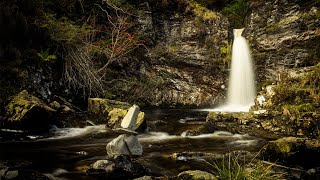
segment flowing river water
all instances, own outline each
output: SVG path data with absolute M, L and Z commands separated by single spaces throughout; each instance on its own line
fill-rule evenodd
M 249 151 L 253 154 L 259 151 L 265 142 L 265 140 L 243 134 L 232 134 L 228 132 L 221 131 L 217 131 L 211 134 L 204 134 L 196 136 L 186 136 L 184 131 L 198 127 L 205 123 L 206 113 L 197 111 L 181 109 L 154 109 L 145 111 L 150 129 L 148 133 L 139 134 L 138 138 L 142 145 L 144 151 L 142 156 L 138 158 L 139 162 L 150 170 L 153 175 L 163 176 L 164 175 L 172 176 L 177 174 L 182 171 L 192 169 L 208 170 L 209 166 L 201 155 L 208 153 L 212 156 L 225 154 L 232 151 L 239 150 Z M 30 140 L 14 141 L 0 141 L 0 160 L 12 160 L 27 161 L 32 163 L 31 168 L 42 173 L 52 175 L 62 173 L 66 179 L 89 179 L 91 178 L 80 173 L 82 168 L 98 160 L 107 158 L 107 154 L 105 145 L 118 135 L 106 129 L 104 125 L 96 125 L 83 128 L 67 128 L 61 129 L 57 128 L 53 128 L 50 136 L 43 137 L 39 136 L 29 136 Z M 193 152 L 193 156 L 183 155 L 183 152 Z M 180 153 L 180 157 L 172 158 L 174 153 Z

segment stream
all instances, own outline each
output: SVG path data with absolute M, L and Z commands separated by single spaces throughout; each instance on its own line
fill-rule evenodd
M 149 131 L 143 134 L 139 134 L 138 138 L 143 147 L 144 152 L 142 156 L 138 157 L 138 161 L 150 170 L 152 175 L 159 176 L 173 176 L 185 170 L 193 169 L 206 170 L 210 169 L 205 158 L 201 155 L 208 153 L 212 156 L 216 155 L 220 156 L 229 152 L 237 150 L 241 150 L 248 151 L 253 154 L 258 152 L 266 142 L 264 140 L 244 134 L 234 134 L 222 131 L 217 131 L 211 134 L 204 134 L 196 136 L 186 136 L 184 131 L 201 126 L 205 121 L 207 113 L 198 111 L 182 109 L 161 109 L 143 110 L 146 114 Z M 29 136 L 30 140 L 16 141 L 0 141 L 0 160 L 15 160 L 32 162 L 31 168 L 42 173 L 52 176 L 58 175 L 67 179 L 89 179 L 91 178 L 80 173 L 82 168 L 89 165 L 98 160 L 107 158 L 106 144 L 118 135 L 104 127 L 106 125 L 96 125 L 83 128 L 66 128 L 60 129 L 55 127 L 51 131 L 51 136 L 47 137 L 37 136 Z M 192 152 L 192 156 L 184 156 L 183 152 Z M 175 158 L 172 158 L 174 153 L 178 153 L 183 154 Z

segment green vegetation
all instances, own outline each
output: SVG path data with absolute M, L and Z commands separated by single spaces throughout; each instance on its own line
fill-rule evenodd
M 245 179 L 245 175 L 244 166 L 239 163 L 238 158 L 232 157 L 229 155 L 227 160 L 223 159 L 220 163 L 213 163 L 213 168 L 217 171 L 218 177 L 219 179 L 224 180 L 231 180 L 229 179 L 236 180 L 241 180 Z
M 250 11 L 250 9 L 248 0 L 232 0 L 231 2 L 224 7 L 222 13 L 228 18 L 230 23 L 233 28 L 240 28 L 244 27 L 245 21 L 246 18 Z
M 44 51 L 42 50 L 38 53 L 36 54 L 42 59 L 40 60 L 47 61 L 48 61 L 57 59 L 56 55 L 52 54 L 50 55 L 49 53 L 49 49 L 48 49 Z
M 69 12 L 63 13 L 58 13 L 59 11 L 51 7 L 50 3 L 47 3 L 43 6 L 38 6 L 41 10 L 38 17 L 34 18 L 33 24 L 43 30 L 49 38 L 48 44 L 43 46 L 48 50 L 36 53 L 43 61 L 47 61 L 55 59 L 60 55 L 64 65 L 64 75 L 68 87 L 76 92 L 82 92 L 82 96 L 103 96 L 106 92 L 105 82 L 111 77 L 107 74 L 110 65 L 115 66 L 130 59 L 130 53 L 137 48 L 143 45 L 139 28 L 135 20 L 135 16 L 130 10 L 134 9 L 132 4 L 128 1 L 122 0 L 120 1 L 107 1 L 100 3 L 85 2 L 79 1 L 82 10 L 81 17 L 75 17 L 73 13 Z M 60 5 L 71 11 L 76 11 L 77 1 L 68 3 L 64 2 Z M 58 55 L 49 54 L 49 47 L 61 50 Z M 50 11 L 45 10 L 49 6 Z
M 236 156 L 232 156 L 229 154 L 227 158 L 223 157 L 222 161 L 211 163 L 207 163 L 213 168 L 216 173 L 218 178 L 222 180 L 264 180 L 283 179 L 283 175 L 278 173 L 276 173 L 272 170 L 273 166 L 274 165 L 267 165 L 262 162 L 263 161 L 256 160 L 252 160 L 248 163 L 247 164 L 245 160 L 240 160 L 240 157 Z
M 217 13 L 213 11 L 208 9 L 204 6 L 194 0 L 189 0 L 189 5 L 193 10 L 193 11 L 197 17 L 201 17 L 204 20 L 213 20 L 217 18 L 218 18 L 218 17 Z
M 320 64 L 312 67 L 310 71 L 305 73 L 302 75 L 294 78 L 289 76 L 290 75 L 284 74 L 282 79 L 274 89 L 275 94 L 272 98 L 272 102 L 274 106 L 275 106 L 287 116 L 294 120 L 303 118 L 304 115 L 311 112 L 318 112 L 320 107 Z
M 220 51 L 222 56 L 221 58 L 226 68 L 229 68 L 230 66 L 230 64 L 232 56 L 232 43 L 226 42 L 224 47 L 223 45 L 220 49 Z
M 66 45 L 73 45 L 78 42 L 87 35 L 93 31 L 93 29 L 87 25 L 85 24 L 81 25 L 77 25 L 75 22 L 70 20 L 66 17 L 62 17 L 58 19 L 57 20 L 54 14 L 44 13 L 42 18 L 36 20 L 35 23 L 41 27 L 46 29 L 51 39 L 59 43 L 62 43 Z

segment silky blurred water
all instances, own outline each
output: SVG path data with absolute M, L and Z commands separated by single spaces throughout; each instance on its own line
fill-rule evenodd
M 196 136 L 187 136 L 183 132 L 189 129 L 196 128 L 205 122 L 206 113 L 187 110 L 162 110 L 158 109 L 145 111 L 148 121 L 150 125 L 158 121 L 165 123 L 169 126 L 174 127 L 165 131 L 160 131 L 155 127 L 148 132 L 138 135 L 139 140 L 143 146 L 144 154 L 137 159 L 155 175 L 176 175 L 181 171 L 194 168 L 199 169 L 208 169 L 200 158 L 195 157 L 192 161 L 186 160 L 182 157 L 177 161 L 169 158 L 173 153 L 190 152 L 203 152 L 215 154 L 223 154 L 235 150 L 245 150 L 255 153 L 263 146 L 264 141 L 248 135 L 233 134 L 228 132 L 219 131 L 209 134 L 203 134 Z M 82 128 L 67 128 L 61 129 L 53 127 L 50 137 L 43 137 L 39 136 L 29 140 L 0 142 L 0 160 L 24 160 L 32 162 L 32 168 L 37 171 L 53 176 L 56 171 L 63 172 L 65 178 L 70 179 L 91 179 L 79 172 L 79 167 L 89 165 L 97 160 L 107 158 L 107 153 L 104 146 L 118 135 L 107 129 L 103 125 L 89 126 Z

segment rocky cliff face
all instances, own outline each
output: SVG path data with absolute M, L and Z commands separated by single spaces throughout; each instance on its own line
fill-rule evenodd
M 147 23 L 149 28 L 146 33 L 152 32 L 152 37 L 154 41 L 154 48 L 150 50 L 151 64 L 150 68 L 146 70 L 145 74 L 151 78 L 160 78 L 164 81 L 165 87 L 154 92 L 153 101 L 155 105 L 165 104 L 176 105 L 181 105 L 200 106 L 217 103 L 223 98 L 225 82 L 225 78 L 227 74 L 227 62 L 223 62 L 223 58 L 227 55 L 221 53 L 221 48 L 225 48 L 229 45 L 228 40 L 228 32 L 229 24 L 226 18 L 217 12 L 207 10 L 210 16 L 204 17 L 195 13 L 196 9 L 190 9 L 190 12 L 169 10 L 162 6 L 156 4 L 150 4 L 150 12 Z
M 133 61 L 120 63 L 126 64 L 110 68 L 110 78 L 107 85 L 106 96 L 136 103 L 145 101 L 153 105 L 172 105 L 207 106 L 223 102 L 226 93 L 231 55 L 232 37 L 232 31 L 235 20 L 221 11 L 226 2 L 221 0 L 210 1 L 204 0 L 149 0 L 131 1 L 123 1 L 135 5 L 131 7 L 141 15 L 137 19 L 143 31 L 142 37 L 146 37 L 145 44 L 148 48 L 146 55 L 137 50 L 138 57 L 132 56 Z M 307 1 L 303 0 L 270 0 L 264 1 L 248 0 L 250 12 L 246 14 L 244 35 L 251 45 L 257 77 L 257 84 L 262 84 L 270 79 L 274 82 L 278 77 L 279 69 L 299 68 L 314 65 L 319 62 L 320 40 L 320 9 L 318 0 Z M 28 17 L 30 12 L 19 10 L 20 16 L 13 16 L 17 8 L 12 8 L 12 13 L 3 7 L 3 22 L 13 22 L 3 29 L 4 40 L 0 46 L 1 73 L 0 103 L 2 107 L 6 98 L 22 89 L 28 89 L 49 102 L 52 95 L 58 92 L 70 95 L 70 99 L 80 99 L 68 87 L 64 87 L 61 70 L 63 66 L 64 51 L 60 48 L 53 52 L 55 45 L 50 45 L 47 32 L 39 27 L 34 27 L 34 22 L 29 22 L 28 27 L 23 20 L 24 16 Z M 57 62 L 44 62 L 37 55 L 45 47 L 51 47 L 50 54 L 57 54 Z M 20 30 L 11 36 L 5 36 L 13 29 Z M 67 10 L 63 15 L 72 19 L 73 15 Z M 73 13 L 80 16 L 82 12 L 78 12 L 75 5 Z M 17 35 L 23 35 L 26 40 L 22 38 L 13 38 Z M 86 7 L 91 10 L 92 3 L 88 3 Z M 30 44 L 21 44 L 20 40 Z M 26 7 L 21 3 L 18 7 Z M 10 1 L 13 7 L 16 3 Z M 120 79 L 119 83 L 113 83 Z
M 228 58 L 225 51 L 231 44 L 232 34 L 230 24 L 227 19 L 221 13 L 206 9 L 207 11 L 216 15 L 206 19 L 197 13 L 197 9 L 193 8 L 182 11 L 165 10 L 159 3 L 149 4 L 149 15 L 144 20 L 148 25 L 146 30 L 152 33 L 155 47 L 149 52 L 152 59 L 151 68 L 146 69 L 145 74 L 150 78 L 155 77 L 162 78 L 167 86 L 154 92 L 153 103 L 160 104 L 205 105 L 218 103 L 223 100 L 227 89 L 222 89 L 227 85 L 228 71 Z M 250 43 L 256 68 L 257 80 L 258 84 L 277 77 L 277 70 L 285 68 L 296 68 L 315 65 L 319 62 L 320 40 L 320 31 L 319 27 L 320 21 L 320 10 L 316 2 L 309 1 L 268 0 L 270 1 L 250 1 L 250 13 L 247 17 L 244 35 Z
M 320 59 L 319 53 L 320 47 L 319 41 L 320 39 L 320 31 L 319 27 L 320 23 L 320 10 L 318 5 L 312 1 L 301 1 L 297 0 L 293 1 L 283 0 L 270 0 L 265 2 L 257 2 L 251 3 L 251 7 L 252 11 L 248 18 L 248 22 L 246 34 L 252 46 L 255 63 L 258 67 L 257 72 L 260 76 L 260 80 L 265 80 L 270 74 L 270 70 L 305 67 L 314 65 L 318 63 Z

